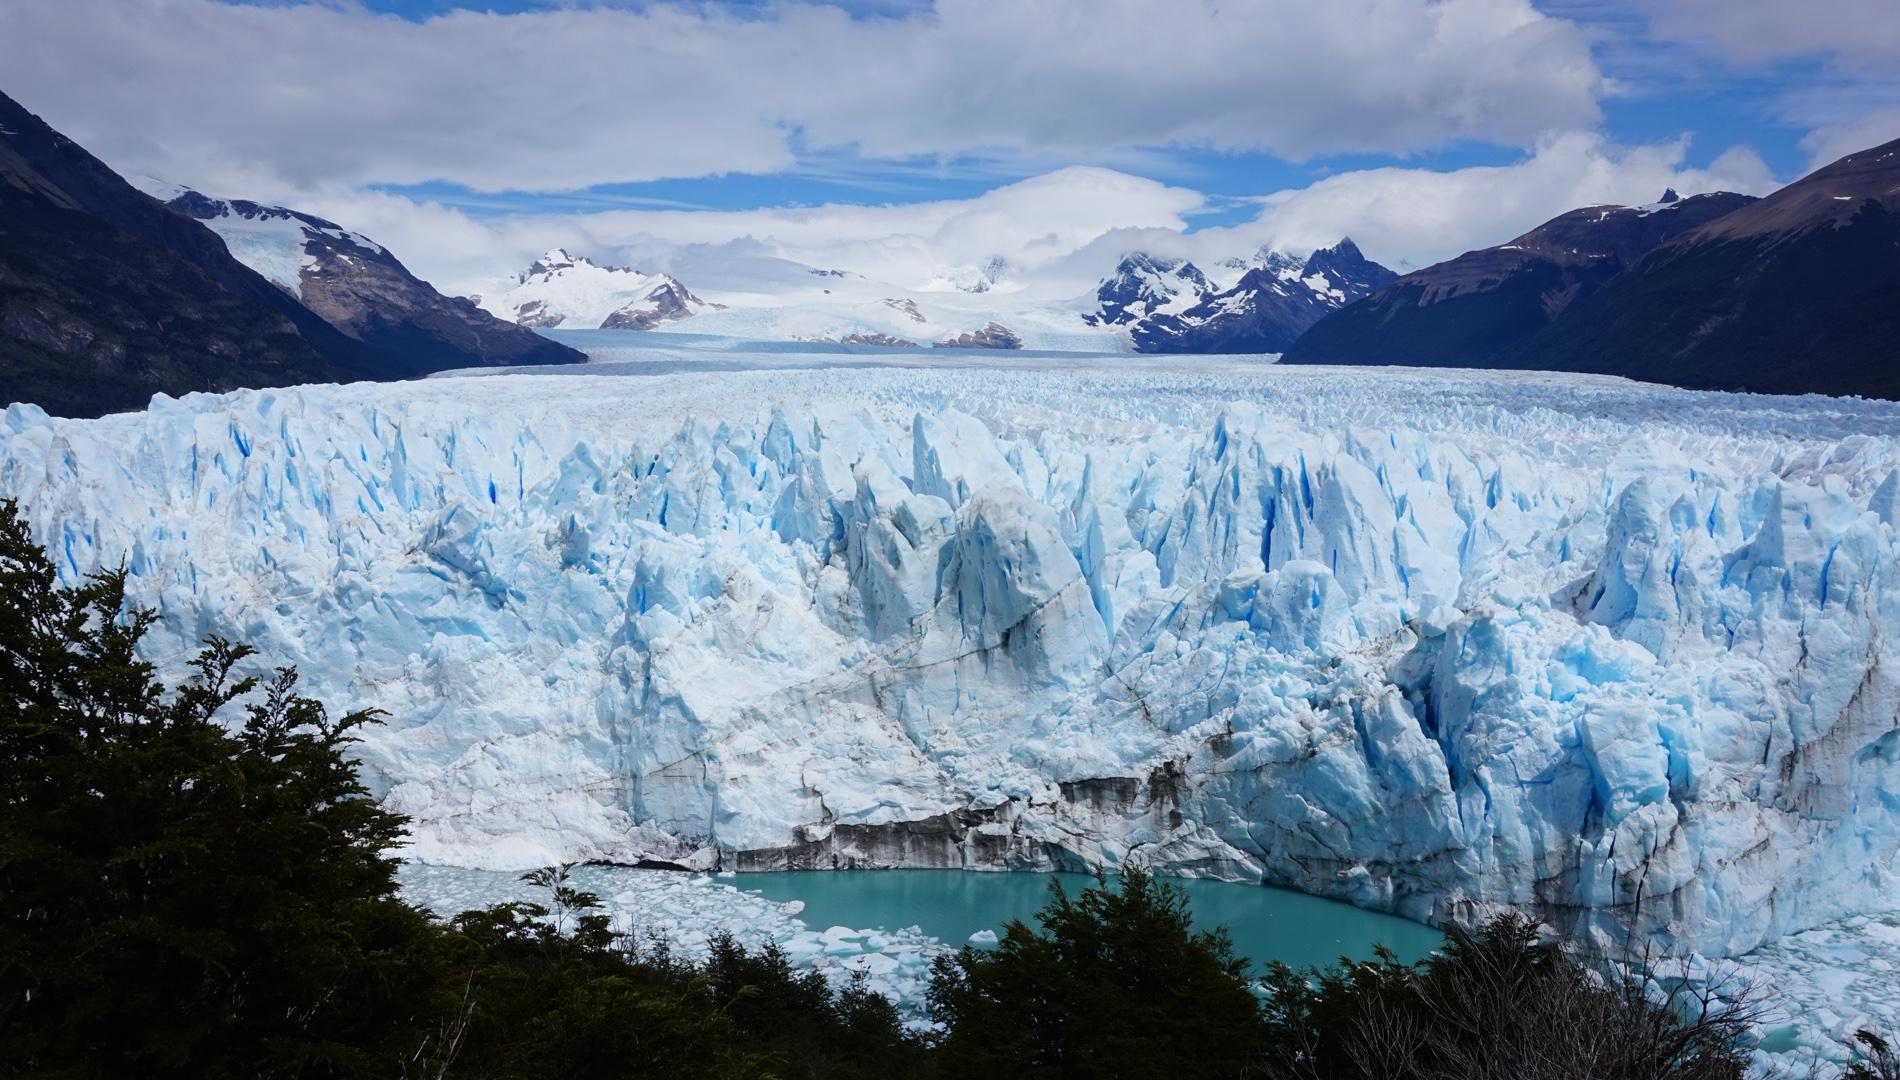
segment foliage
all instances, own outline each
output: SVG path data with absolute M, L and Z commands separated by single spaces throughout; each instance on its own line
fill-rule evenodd
M 1537 1080 L 1740 1080 L 1746 1068 L 1745 1039 L 1759 1015 L 1748 999 L 1726 1005 L 1715 996 L 1723 987 L 1653 979 L 1653 966 L 1639 960 L 1628 969 L 1581 962 L 1554 945 L 1539 944 L 1536 923 L 1508 913 L 1475 929 L 1451 927 L 1444 948 L 1417 966 L 1401 965 L 1387 952 L 1374 963 L 1341 963 L 1324 972 L 1295 972 L 1276 964 L 1269 969 L 1266 1013 L 1269 1038 L 1278 1049 L 1272 1074 L 1292 1080 Z
M 395 899 L 390 850 L 404 823 L 369 799 L 344 753 L 371 713 L 332 718 L 319 704 L 296 693 L 296 674 L 281 669 L 266 682 L 233 674 L 251 650 L 214 639 L 196 661 L 193 681 L 169 693 L 134 652 L 153 614 L 124 611 L 125 573 L 117 570 L 64 589 L 12 504 L 0 504 L 0 1058 L 31 1072 L 65 1076 L 388 1075 L 414 1023 L 436 1006 L 437 982 L 427 954 L 435 933 L 421 913 Z M 215 718 L 229 706 L 242 711 L 234 731 Z
M 1011 921 L 993 952 L 967 947 L 936 964 L 929 993 L 932 1015 L 946 1030 L 936 1049 L 947 1076 L 1082 1078 L 1105 1077 L 1243 1076 L 1257 1074 L 1261 1053 L 1257 1004 L 1249 988 L 1246 960 L 1235 956 L 1225 930 L 1195 931 L 1183 892 L 1139 869 L 1128 869 L 1112 888 L 1106 878 L 1072 898 L 1053 880 L 1049 904 L 1037 915 L 1039 930 Z

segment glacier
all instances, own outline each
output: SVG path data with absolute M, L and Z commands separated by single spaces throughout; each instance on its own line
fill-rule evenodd
M 1900 405 L 1691 393 L 1608 379 L 1446 371 L 1282 369 L 1248 358 L 762 357 L 763 368 L 619 345 L 574 374 L 517 374 L 155 398 L 147 412 L 68 422 L 16 404 L 0 415 L 0 495 L 18 499 L 67 578 L 124 564 L 135 599 L 160 611 L 150 656 L 172 673 L 213 632 L 252 643 L 331 703 L 389 712 L 360 748 L 367 782 L 412 821 L 415 860 L 497 870 L 578 858 L 717 871 L 839 866 L 1092 867 L 1138 859 L 1168 872 L 1279 884 L 1431 922 L 1517 905 L 1580 940 L 1619 945 L 1630 936 L 1724 957 L 1833 921 L 1890 909 L 1900 835 L 1900 580 Z

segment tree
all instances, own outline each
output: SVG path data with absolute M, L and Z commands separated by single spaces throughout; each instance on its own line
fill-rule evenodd
M 390 850 L 405 820 L 378 807 L 358 780 L 346 752 L 371 713 L 331 717 L 319 703 L 298 695 L 295 671 L 281 668 L 266 681 L 236 674 L 252 651 L 214 638 L 194 662 L 195 677 L 179 688 L 165 688 L 136 653 L 154 613 L 127 609 L 124 571 L 105 572 L 66 588 L 11 502 L 0 504 L 0 1059 L 26 1072 L 56 1076 L 379 1076 L 396 1074 L 443 1005 L 433 954 L 439 936 L 423 914 L 396 899 Z
M 1401 965 L 1387 952 L 1371 963 L 1342 962 L 1325 972 L 1296 972 L 1274 964 L 1266 977 L 1268 1034 L 1276 1048 L 1272 1075 L 1290 1080 L 1574 1080 L 1742 1080 L 1749 1060 L 1743 1045 L 1760 1012 L 1745 994 L 1724 1002 L 1720 992 L 1737 988 L 1657 976 L 1655 966 L 1640 956 L 1620 965 L 1582 961 L 1557 945 L 1541 942 L 1535 921 L 1508 913 L 1475 928 L 1450 927 L 1444 948 L 1416 966 Z
M 1037 916 L 1039 930 L 1013 920 L 992 952 L 968 947 L 936 963 L 929 992 L 932 1015 L 945 1028 L 937 1049 L 947 1076 L 1056 1078 L 1231 1077 L 1258 1075 L 1263 1062 L 1258 1006 L 1248 984 L 1246 959 L 1235 956 L 1225 930 L 1195 931 L 1183 891 L 1138 868 L 1128 868 L 1111 884 L 1104 876 L 1073 898 L 1052 879 L 1049 902 Z

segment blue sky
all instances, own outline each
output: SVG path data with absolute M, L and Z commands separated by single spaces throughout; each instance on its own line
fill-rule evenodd
M 390 244 L 423 276 L 469 291 L 555 243 L 646 266 L 703 265 L 709 247 L 914 279 L 993 257 L 1086 278 L 1133 246 L 1206 258 L 1268 244 L 1296 253 L 1352 234 L 1372 257 L 1405 268 L 1499 241 L 1579 204 L 1652 201 L 1666 187 L 1763 193 L 1827 160 L 1900 134 L 1900 20 L 1890 0 L 1117 0 L 935 0 L 562 3 L 544 0 L 9 0 L 0 6 L 0 87 L 121 170 L 314 211 Z

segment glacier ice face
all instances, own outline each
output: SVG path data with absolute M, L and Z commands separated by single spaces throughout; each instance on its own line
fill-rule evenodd
M 1282 370 L 1227 359 L 922 369 L 686 370 L 670 355 L 648 375 L 512 375 L 157 399 L 147 413 L 65 422 L 16 405 L 0 418 L 0 493 L 19 498 L 68 577 L 125 562 L 137 597 L 162 612 L 151 653 L 173 671 L 207 633 L 236 637 L 298 667 L 326 700 L 390 712 L 362 747 L 366 776 L 389 805 L 414 817 L 414 853 L 427 860 L 501 869 L 581 857 L 732 869 L 875 864 L 1073 869 L 1137 858 L 1176 872 L 1268 881 L 1428 920 L 1520 904 L 1580 936 L 1621 942 L 1625 926 L 1704 953 L 1731 954 L 1827 920 L 1887 907 L 1900 831 L 1896 406 L 1875 403 L 1690 394 L 1618 382 L 1491 373 Z

